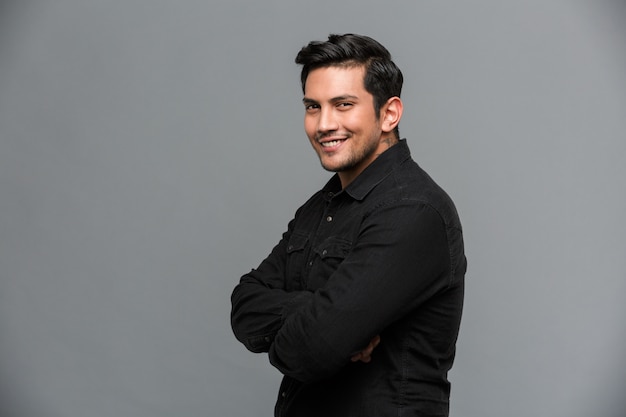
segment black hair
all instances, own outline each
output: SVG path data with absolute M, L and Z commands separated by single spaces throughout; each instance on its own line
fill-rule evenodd
M 303 93 L 305 89 L 307 77 L 311 71 L 319 68 L 335 66 L 356 67 L 361 66 L 365 67 L 364 88 L 374 97 L 374 106 L 375 112 L 378 118 L 382 106 L 386 103 L 388 99 L 395 96 L 400 97 L 403 81 L 403 74 L 392 60 L 391 55 L 385 47 L 375 40 L 367 36 L 352 34 L 336 35 L 338 34 L 330 34 L 327 41 L 313 41 L 301 49 L 295 60 L 297 64 L 302 65 L 301 82 Z M 394 129 L 395 136 L 399 137 L 398 127 Z

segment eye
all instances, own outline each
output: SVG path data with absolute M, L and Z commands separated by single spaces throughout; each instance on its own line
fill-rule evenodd
M 312 103 L 310 104 L 306 104 L 305 107 L 305 111 L 308 112 L 312 112 L 320 108 L 321 107 L 317 104 Z
M 350 108 L 352 105 L 353 107 L 353 103 L 349 102 L 341 102 L 337 103 L 337 108 L 341 109 L 342 110 Z

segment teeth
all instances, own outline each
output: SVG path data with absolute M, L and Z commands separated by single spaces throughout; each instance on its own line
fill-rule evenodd
M 320 144 L 324 147 L 332 147 L 337 145 L 342 141 L 338 140 L 333 140 L 335 141 L 325 142 Z

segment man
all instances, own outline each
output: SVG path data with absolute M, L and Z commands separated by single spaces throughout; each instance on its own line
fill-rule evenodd
M 252 352 L 268 352 L 270 361 L 284 376 L 275 410 L 276 417 L 321 417 L 448 416 L 450 386 L 446 376 L 452 365 L 461 315 L 466 264 L 460 223 L 452 200 L 412 159 L 405 139 L 399 140 L 398 125 L 404 109 L 400 98 L 403 76 L 384 47 L 369 37 L 348 34 L 329 36 L 328 42 L 311 42 L 299 52 L 295 62 L 301 64 L 306 133 L 324 168 L 336 173 L 324 187 L 299 208 L 279 243 L 257 269 L 243 276 L 232 294 L 232 327 L 237 338 Z

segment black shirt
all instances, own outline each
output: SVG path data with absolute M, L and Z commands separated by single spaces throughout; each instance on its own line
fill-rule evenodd
M 232 294 L 232 327 L 237 338 L 252 352 L 269 352 L 269 361 L 285 375 L 275 409 L 276 416 L 342 416 L 447 416 L 450 389 L 447 374 L 453 362 L 462 309 L 466 265 L 461 227 L 454 204 L 445 192 L 412 160 L 404 139 L 374 160 L 358 177 L 343 190 L 337 174 L 299 209 L 279 243 L 257 269 L 243 276 Z M 376 334 L 381 336 L 380 345 L 374 350 L 371 363 L 351 362 L 350 357 L 363 349 Z

